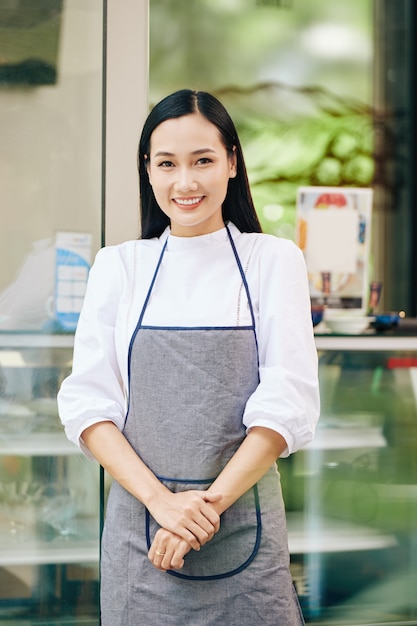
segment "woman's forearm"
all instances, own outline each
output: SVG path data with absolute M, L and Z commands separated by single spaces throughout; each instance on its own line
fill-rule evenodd
M 270 429 L 261 427 L 253 427 L 239 448 L 210 487 L 210 491 L 222 494 L 222 499 L 211 505 L 217 513 L 221 514 L 249 489 L 258 482 L 280 455 L 288 447 L 285 439 L 278 433 Z
M 82 436 L 84 443 L 99 462 L 114 479 L 145 506 L 160 526 L 178 535 L 197 550 L 208 541 L 219 528 L 219 515 L 210 505 L 221 497 L 215 494 L 213 489 L 210 493 L 205 492 L 191 491 L 172 493 L 168 488 L 164 486 L 143 461 L 114 423 L 106 420 L 93 425 L 84 430 Z
M 82 434 L 83 441 L 93 455 L 109 474 L 130 493 L 146 506 L 166 489 L 140 458 L 127 440 L 114 423 L 110 421 L 103 421 L 88 427 Z

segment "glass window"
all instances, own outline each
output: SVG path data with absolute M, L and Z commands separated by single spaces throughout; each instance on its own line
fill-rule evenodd
M 353 0 L 347 3 L 343 0 L 201 0 L 197 2 L 160 0 L 150 2 L 150 102 L 154 103 L 169 92 L 185 87 L 211 91 L 224 102 L 237 124 L 244 150 L 255 203 L 265 231 L 294 239 L 296 190 L 300 186 L 373 187 L 374 196 L 371 279 L 383 282 L 380 310 L 405 310 L 410 316 L 416 312 L 415 249 L 415 223 L 413 212 L 414 157 L 412 124 L 413 99 L 412 60 L 415 17 L 412 0 Z
M 71 368 L 73 336 L 91 259 L 101 244 L 102 92 L 103 6 L 100 0 L 38 0 L 34 2 L 0 2 L 0 163 L 1 215 L 0 246 L 2 262 L 0 266 L 0 620 L 9 623 L 69 623 L 98 624 L 99 492 L 99 466 L 86 460 L 66 438 L 58 416 L 56 397 L 60 384 Z

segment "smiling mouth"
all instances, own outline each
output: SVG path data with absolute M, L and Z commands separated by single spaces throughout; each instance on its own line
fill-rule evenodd
M 192 208 L 200 204 L 204 197 L 205 196 L 198 196 L 200 197 L 186 198 L 174 198 L 173 200 L 178 206 L 186 208 Z

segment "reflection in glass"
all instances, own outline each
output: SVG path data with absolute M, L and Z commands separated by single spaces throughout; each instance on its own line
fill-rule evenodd
M 315 440 L 308 450 L 281 464 L 289 513 L 290 543 L 295 571 L 302 583 L 299 593 L 308 623 L 352 625 L 363 624 L 406 623 L 417 618 L 415 583 L 417 499 L 417 446 L 416 375 L 414 369 L 406 366 L 411 355 L 402 353 L 334 351 L 321 352 L 320 367 L 322 414 Z
M 306 2 L 255 2 L 248 0 L 226 3 L 217 1 L 196 3 L 181 0 L 174 5 L 168 0 L 153 0 L 150 4 L 150 94 L 152 103 L 169 92 L 184 86 L 211 91 L 223 101 L 237 124 L 245 155 L 254 199 L 263 227 L 267 232 L 294 239 L 297 187 L 307 185 L 368 187 L 374 178 L 372 88 L 372 3 L 368 0 L 354 0 L 348 4 L 327 0 L 316 3 Z
M 99 490 L 98 466 L 86 460 L 66 438 L 58 416 L 56 396 L 60 383 L 70 371 L 73 339 L 69 329 L 57 324 L 57 295 L 67 297 L 58 310 L 63 314 L 75 313 L 76 305 L 69 311 L 69 304 L 77 300 L 84 287 L 71 264 L 71 280 L 57 288 L 58 249 L 69 248 L 58 244 L 59 233 L 86 234 L 92 256 L 101 245 L 102 25 L 104 4 L 97 0 L 39 0 L 35 2 L 18 0 L 0 3 L 0 209 L 1 214 L 0 247 L 2 258 L 0 269 L 0 621 L 23 624 L 81 623 L 98 626 Z

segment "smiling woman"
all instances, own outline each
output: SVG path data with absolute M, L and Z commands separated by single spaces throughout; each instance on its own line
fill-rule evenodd
M 73 373 L 62 385 L 59 397 L 61 415 L 69 438 L 97 459 L 115 479 L 110 490 L 102 541 L 101 600 L 103 626 L 134 624 L 184 626 L 303 625 L 303 619 L 290 574 L 285 515 L 276 460 L 307 444 L 313 436 L 319 408 L 316 350 L 313 337 L 307 276 L 302 253 L 292 242 L 261 233 L 251 198 L 241 148 L 233 122 L 221 103 L 208 93 L 183 90 L 166 98 L 151 111 L 141 135 L 138 158 L 141 190 L 142 239 L 101 250 L 91 271 L 84 307 L 76 333 Z

